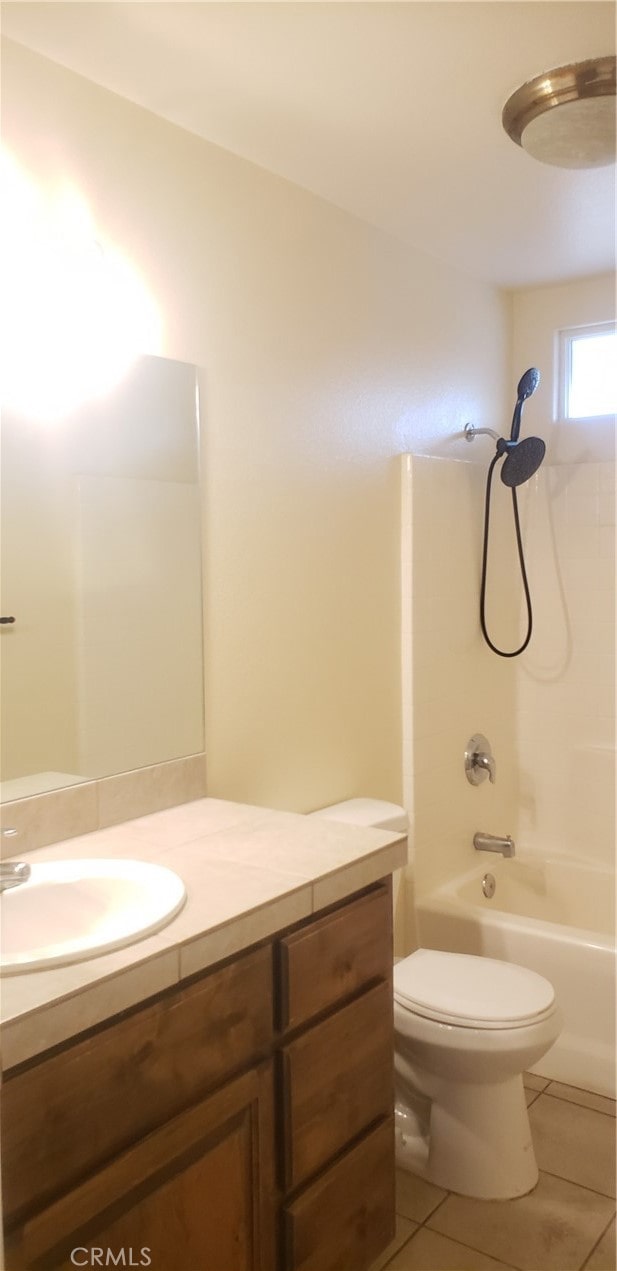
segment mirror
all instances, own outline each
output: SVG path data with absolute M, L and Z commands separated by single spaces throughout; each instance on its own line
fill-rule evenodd
M 141 357 L 107 395 L 49 423 L 6 409 L 2 415 L 2 617 L 15 619 L 0 625 L 2 716 L 0 792 L 5 801 L 200 752 L 204 749 L 200 503 L 197 376 L 195 367 L 155 357 Z

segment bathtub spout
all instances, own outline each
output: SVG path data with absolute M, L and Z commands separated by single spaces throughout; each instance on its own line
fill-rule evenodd
M 486 851 L 498 853 L 505 857 L 513 857 L 515 854 L 515 843 L 511 836 L 495 836 L 481 832 L 476 832 L 473 839 L 474 848 L 479 851 Z

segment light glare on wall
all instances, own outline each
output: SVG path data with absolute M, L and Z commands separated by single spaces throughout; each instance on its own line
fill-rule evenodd
M 50 195 L 39 189 L 6 151 L 1 156 L 2 220 L 2 403 L 47 422 L 60 418 L 85 401 L 100 396 L 121 379 L 136 356 L 142 353 L 158 354 L 161 350 L 161 319 L 151 295 L 128 260 L 112 246 L 101 243 L 90 211 L 83 197 L 67 184 Z

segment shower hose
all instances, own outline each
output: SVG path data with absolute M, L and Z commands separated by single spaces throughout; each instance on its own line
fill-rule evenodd
M 492 478 L 495 465 L 502 455 L 498 450 L 489 467 L 487 476 L 485 504 L 483 550 L 480 601 L 480 619 L 483 636 L 490 649 L 499 656 L 508 658 L 520 655 L 528 646 L 532 633 L 533 617 L 531 599 L 527 577 L 523 549 L 516 489 L 513 485 L 511 489 L 514 521 L 518 554 L 527 609 L 527 634 L 521 646 L 510 652 L 498 648 L 492 641 L 487 630 L 485 616 L 485 609 L 490 507 Z

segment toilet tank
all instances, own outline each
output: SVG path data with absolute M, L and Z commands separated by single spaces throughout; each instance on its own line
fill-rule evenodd
M 404 809 L 398 805 L 380 800 L 368 798 L 354 798 L 318 810 L 308 815 L 325 819 L 363 826 L 383 829 L 392 832 L 398 832 L 403 835 L 408 833 L 408 818 Z

